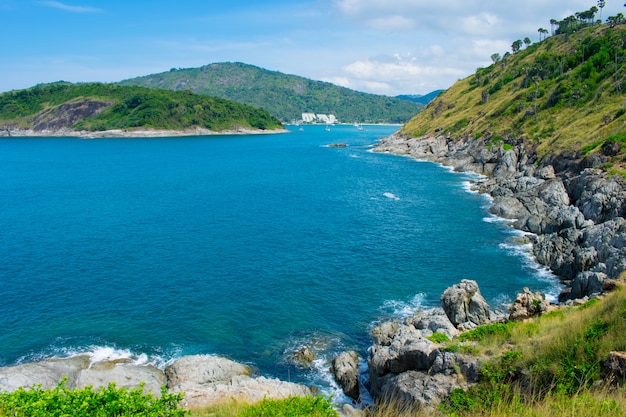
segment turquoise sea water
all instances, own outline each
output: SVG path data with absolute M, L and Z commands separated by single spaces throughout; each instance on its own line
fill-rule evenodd
M 369 330 L 378 320 L 405 315 L 418 308 L 437 306 L 443 289 L 465 278 L 477 280 L 484 296 L 493 305 L 509 300 L 525 285 L 535 290 L 554 291 L 555 281 L 524 254 L 527 248 L 510 242 L 517 232 L 489 216 L 487 197 L 466 191 L 470 175 L 453 173 L 435 164 L 370 151 L 372 143 L 398 129 L 393 126 L 367 126 L 363 132 L 352 126 L 335 126 L 328 132 L 321 126 L 305 126 L 303 132 L 292 126 L 290 134 L 144 139 L 6 138 L 0 141 L 0 366 L 82 352 L 128 355 L 140 362 L 164 363 L 178 356 L 199 353 L 221 354 L 252 365 L 263 375 L 324 384 L 327 361 L 340 349 L 355 348 L 364 356 L 370 343 Z M 316 370 L 301 369 L 288 362 L 291 351 L 313 340 L 319 355 Z M 325 146 L 338 141 L 350 145 L 341 149 Z

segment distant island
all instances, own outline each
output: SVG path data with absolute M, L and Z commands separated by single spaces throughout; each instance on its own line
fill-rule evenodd
M 196 94 L 185 90 L 181 92 L 95 83 L 77 84 L 59 82 L 0 94 L 0 136 L 84 136 L 88 137 L 107 136 L 162 136 L 203 135 L 215 133 L 256 133 L 284 131 L 282 123 L 265 110 L 223 99 Z
M 324 114 L 333 114 L 340 123 L 386 123 L 401 124 L 407 122 L 424 107 L 424 103 L 392 97 L 359 92 L 329 83 L 269 70 L 242 63 L 215 63 L 198 68 L 175 69 L 165 72 L 121 81 L 119 85 L 166 89 L 179 91 L 186 90 L 201 94 L 223 98 L 265 109 L 285 124 L 300 120 L 303 113 Z

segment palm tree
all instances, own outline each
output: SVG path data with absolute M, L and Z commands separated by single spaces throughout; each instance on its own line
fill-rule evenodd
M 522 41 L 521 40 L 517 40 L 513 42 L 511 47 L 513 52 L 514 53 L 515 53 L 521 49 L 522 45 Z
M 544 28 L 539 28 L 538 30 L 540 37 L 540 42 L 542 41 L 542 37 L 543 35 L 543 39 L 547 38 L 548 30 Z
M 495 53 L 491 55 L 491 58 L 494 64 L 498 63 L 501 59 L 501 57 L 499 53 Z
M 532 42 L 529 37 L 525 37 L 523 41 L 527 48 Z
M 553 37 L 555 33 L 555 26 L 558 27 L 559 23 L 556 19 L 555 20 L 554 18 L 550 20 L 551 28 L 551 33 Z
M 605 6 L 606 5 L 606 1 L 602 0 L 598 0 L 597 4 L 599 9 L 600 9 L 600 20 L 602 23 L 602 10 Z

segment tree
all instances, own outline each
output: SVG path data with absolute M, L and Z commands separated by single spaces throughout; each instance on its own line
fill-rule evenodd
M 495 53 L 491 55 L 491 59 L 495 65 L 497 63 L 501 60 L 501 57 L 499 53 Z
M 529 37 L 525 37 L 523 41 L 527 48 L 532 42 Z
M 513 42 L 511 47 L 513 52 L 514 53 L 515 53 L 521 49 L 522 45 L 522 41 L 521 40 L 517 40 Z
M 540 35 L 540 43 L 542 40 L 542 35 L 544 40 L 545 38 L 546 40 L 548 33 L 549 33 L 547 29 L 543 28 L 539 28 L 538 31 Z
M 553 37 L 555 34 L 555 27 L 558 28 L 559 24 L 559 22 L 555 19 L 554 18 L 550 20 L 551 28 L 551 33 Z
M 606 1 L 602 0 L 598 0 L 597 5 L 600 10 L 600 20 L 602 23 L 602 10 L 605 6 L 606 5 Z

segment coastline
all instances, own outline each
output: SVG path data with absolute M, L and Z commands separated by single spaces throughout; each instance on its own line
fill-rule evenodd
M 456 139 L 446 136 L 428 136 L 408 138 L 397 133 L 381 139 L 372 151 L 411 157 L 420 160 L 438 163 L 456 172 L 470 172 L 485 178 L 474 185 L 475 191 L 490 196 L 490 214 L 509 222 L 513 227 L 527 236 L 532 246 L 532 254 L 537 263 L 550 269 L 565 288 L 558 297 L 558 302 L 569 302 L 603 292 L 604 285 L 617 278 L 626 270 L 626 218 L 626 180 L 618 176 L 608 176 L 601 170 L 602 158 L 592 157 L 577 159 L 566 155 L 556 156 L 540 162 L 531 149 L 526 149 L 521 142 L 507 150 L 500 147 L 489 147 L 484 139 Z
M 285 133 L 289 133 L 288 129 L 264 130 L 258 129 L 240 128 L 232 130 L 214 131 L 208 129 L 197 127 L 197 128 L 181 130 L 168 130 L 148 129 L 126 130 L 121 129 L 101 131 L 77 131 L 72 129 L 66 128 L 51 130 L 15 129 L 0 130 L 0 137 L 73 137 L 86 139 L 99 138 L 149 138 L 172 137 L 205 136 L 232 135 L 261 135 Z

